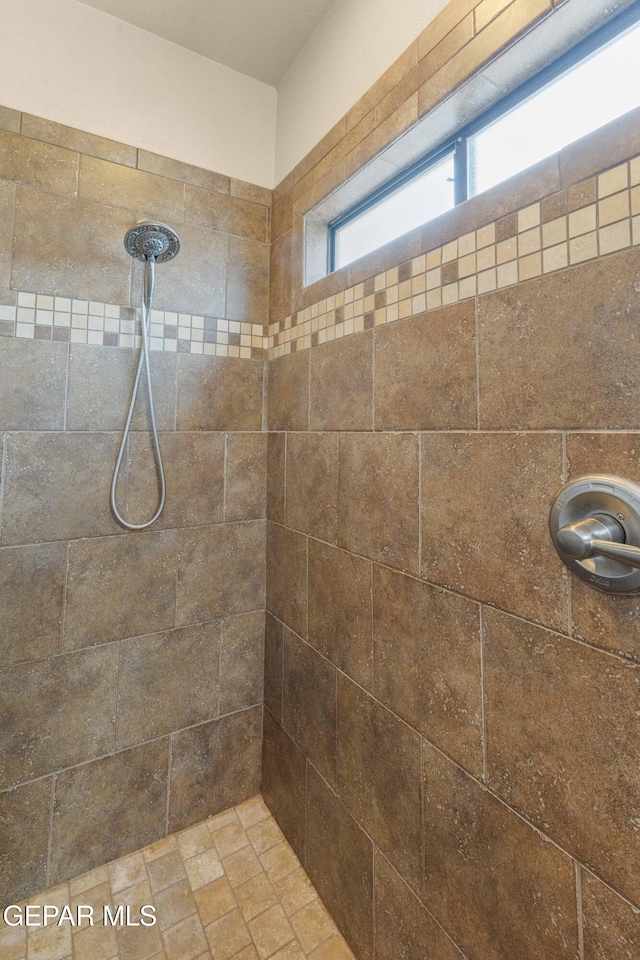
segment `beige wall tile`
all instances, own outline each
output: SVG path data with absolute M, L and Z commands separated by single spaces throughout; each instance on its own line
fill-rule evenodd
M 576 954 L 578 941 L 574 865 L 572 860 L 550 843 L 443 755 L 424 742 L 424 774 L 428 789 L 425 795 L 425 877 L 424 896 L 431 912 L 466 954 L 476 954 L 494 960 L 511 955 L 527 960 L 536 960 L 541 956 L 553 960 L 568 960 Z M 485 856 L 489 845 L 493 855 Z
M 0 221 L 3 225 L 0 229 L 0 286 L 7 289 L 10 285 L 11 263 L 13 244 L 13 227 L 16 196 L 16 188 L 14 184 L 8 183 L 0 183 Z
M 577 859 L 592 866 L 623 893 L 637 902 L 640 886 L 634 866 L 638 842 L 631 818 L 638 804 L 638 782 L 632 772 L 637 762 L 638 690 L 640 683 L 637 666 L 495 611 L 484 610 L 483 615 L 485 697 L 488 733 L 488 781 L 493 790 Z
M 163 739 L 65 771 L 57 777 L 53 822 L 50 881 L 57 882 L 139 849 L 163 835 L 166 801 L 169 742 Z M 130 904 L 135 909 L 136 892 L 142 887 L 142 903 L 150 903 L 147 883 L 122 891 L 114 900 Z M 148 934 L 150 928 L 137 928 Z
M 138 168 L 142 170 L 159 176 L 184 182 L 207 190 L 224 194 L 229 194 L 230 181 L 228 177 L 202 168 L 140 149 L 138 153 Z
M 83 198 L 101 203 L 124 207 L 137 212 L 144 218 L 158 217 L 163 219 L 180 221 L 184 219 L 184 186 L 169 179 L 89 156 L 82 156 L 80 166 L 80 186 L 79 195 Z
M 96 157 L 119 164 L 136 167 L 137 151 L 135 147 L 127 145 L 29 114 L 22 114 L 21 132 L 23 136 Z
M 129 276 L 130 260 L 123 246 L 123 238 L 132 221 L 132 214 L 119 208 L 56 196 L 19 186 L 17 192 L 15 227 L 16 236 L 12 264 L 12 284 L 15 289 L 117 303 L 127 303 L 129 298 Z M 99 235 L 101 239 L 99 258 L 94 255 L 96 239 Z M 41 224 L 47 223 L 47 231 L 42 231 Z
M 0 130 L 0 177 L 5 180 L 14 181 L 43 189 L 55 193 L 71 196 L 76 194 L 78 189 L 78 156 L 76 152 Z

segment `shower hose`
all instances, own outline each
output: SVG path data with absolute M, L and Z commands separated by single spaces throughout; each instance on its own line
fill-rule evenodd
M 117 458 L 111 486 L 111 509 L 118 522 L 128 530 L 142 530 L 151 526 L 160 516 L 164 507 L 166 495 L 166 484 L 156 423 L 149 356 L 149 326 L 155 279 L 155 256 L 145 258 L 142 305 L 142 331 L 141 344 L 137 370 L 127 417 Z M 134 411 L 138 395 L 143 367 L 145 371 L 153 440 L 154 458 L 160 483 L 160 499 L 156 512 L 150 520 L 139 524 L 130 523 L 121 516 L 116 504 L 116 491 L 123 459 L 128 443 Z

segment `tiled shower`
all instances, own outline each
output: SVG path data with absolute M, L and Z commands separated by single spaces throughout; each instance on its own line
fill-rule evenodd
M 640 467 L 640 287 L 640 115 L 636 111 L 355 264 L 304 285 L 305 217 L 484 64 L 561 5 L 550 0 L 452 0 L 426 31 L 273 192 L 10 110 L 0 110 L 0 201 L 5 227 L 0 232 L 0 427 L 3 443 L 0 521 L 0 811 L 2 900 L 15 903 L 53 888 L 118 897 L 138 885 L 171 905 L 160 935 L 118 948 L 127 960 L 300 960 L 464 960 L 634 960 L 640 955 L 639 600 L 598 593 L 567 573 L 548 536 L 549 505 L 562 485 L 588 473 L 637 478 Z M 159 268 L 151 332 L 160 431 L 168 485 L 166 511 L 149 533 L 124 533 L 109 514 L 109 485 L 134 371 L 141 272 L 121 246 L 126 229 L 143 216 L 175 224 L 183 245 L 179 258 Z M 135 422 L 118 502 L 140 521 L 157 494 L 145 404 Z M 10 960 L 32 956 L 16 935 Z

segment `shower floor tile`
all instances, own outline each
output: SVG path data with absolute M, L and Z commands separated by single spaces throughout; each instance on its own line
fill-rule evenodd
M 33 907 L 69 907 L 74 922 L 52 920 L 45 926 L 0 926 L 0 956 L 5 960 L 355 960 L 352 954 L 261 797 L 257 796 L 204 822 L 30 899 L 27 903 Z M 139 921 L 141 906 L 155 907 L 155 926 L 120 925 L 120 920 Z M 118 922 L 115 926 L 104 922 L 106 906 Z M 42 909 L 36 910 L 32 918 L 42 923 Z M 87 922 L 90 907 L 94 926 Z M 77 924 L 79 906 L 85 907 Z

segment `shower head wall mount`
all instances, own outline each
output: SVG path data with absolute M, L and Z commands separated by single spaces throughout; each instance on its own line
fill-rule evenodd
M 141 221 L 127 231 L 124 240 L 125 249 L 133 258 L 143 261 L 154 260 L 158 263 L 166 262 L 176 257 L 180 249 L 180 241 L 175 231 L 166 224 L 159 222 Z

